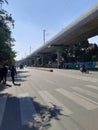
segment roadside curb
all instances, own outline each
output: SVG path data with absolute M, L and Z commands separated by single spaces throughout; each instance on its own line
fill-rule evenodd
M 46 71 L 53 72 L 53 69 L 44 68 L 32 67 L 34 68 L 31 67 L 27 67 L 30 68 L 38 70 Z
M 53 69 L 44 69 L 40 68 L 36 68 L 34 69 L 46 71 L 53 72 Z

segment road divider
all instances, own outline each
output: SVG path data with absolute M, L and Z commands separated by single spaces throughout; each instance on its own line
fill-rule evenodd
M 45 71 L 53 72 L 53 69 L 43 68 L 34 67 L 34 69 Z

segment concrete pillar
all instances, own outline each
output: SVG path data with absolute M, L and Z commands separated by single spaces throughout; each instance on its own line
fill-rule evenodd
M 34 65 L 36 68 L 37 62 L 37 57 L 34 57 Z
M 43 66 L 44 63 L 44 59 L 43 61 L 44 57 L 45 56 L 41 55 L 41 63 Z
M 60 63 L 59 59 L 62 52 L 62 51 L 63 50 L 58 48 L 56 52 L 57 54 L 57 66 L 59 69 Z

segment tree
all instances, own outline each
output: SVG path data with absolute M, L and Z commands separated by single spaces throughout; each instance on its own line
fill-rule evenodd
M 87 42 L 89 41 L 87 40 L 85 41 L 83 41 L 77 44 L 69 45 L 70 46 L 67 45 L 64 51 L 63 56 L 66 62 L 77 62 L 78 61 L 79 62 L 98 61 L 98 48 L 97 44 Z
M 2 5 L 5 1 L 8 5 L 8 1 L 6 0 L 0 0 L 0 4 Z
M 13 51 L 12 46 L 13 48 L 13 43 L 15 40 L 15 39 L 11 37 L 11 27 L 14 27 L 14 20 L 12 18 L 11 14 L 10 14 L 6 11 L 1 8 L 0 11 L 0 63 L 1 65 L 6 64 L 11 64 L 13 63 L 16 52 Z M 0 2 L 1 6 L 4 2 L 8 4 L 9 3 L 5 0 L 0 0 Z

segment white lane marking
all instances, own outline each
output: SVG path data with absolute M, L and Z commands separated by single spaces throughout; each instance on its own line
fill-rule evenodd
M 50 80 L 45 80 L 48 82 L 52 84 L 56 84 L 54 82 Z
M 93 83 L 97 82 L 97 80 L 93 78 L 88 77 L 84 77 L 80 76 L 79 77 L 75 76 L 73 76 L 73 78 L 82 80 L 86 81 L 95 82 Z
M 0 128 L 1 126 L 4 114 L 6 103 L 8 95 L 3 95 L 5 96 L 0 97 Z
M 64 88 L 60 88 L 55 90 L 57 91 L 63 95 L 76 103 L 85 108 L 88 110 L 92 110 L 93 109 L 98 108 L 98 106 L 92 103 L 87 101 L 80 97 L 75 95 L 68 91 L 63 89 Z
M 98 82 L 98 80 L 94 78 L 91 78 L 91 77 L 84 77 L 84 76 L 81 76 L 79 75 L 79 76 L 73 75 L 74 74 L 70 75 L 70 74 L 67 74 L 67 75 L 66 74 L 61 74 L 61 73 L 59 73 L 61 75 L 66 77 L 74 78 L 74 79 L 80 79 L 80 80 L 84 80 L 84 81 L 90 81 L 90 82 L 94 82 L 95 83 L 95 82 Z M 58 72 L 57 72 L 58 73 Z
M 98 94 L 95 93 L 88 90 L 85 90 L 78 87 L 72 87 L 73 90 L 80 92 L 86 95 L 89 95 L 90 96 L 98 99 Z
M 98 87 L 93 85 L 85 85 L 85 86 L 93 89 L 98 90 Z
M 18 97 L 21 98 L 29 97 L 29 93 L 22 93 L 18 94 Z
M 82 95 L 77 93 L 78 92 L 71 92 L 76 95 L 89 101 L 97 105 L 98 105 L 98 102 L 95 102 L 95 101 L 88 98 Z
M 93 82 L 95 82 L 93 83 L 97 82 L 97 80 L 93 78 L 87 77 L 82 77 L 81 76 L 82 80 Z
M 32 100 L 28 97 L 28 93 L 22 93 L 24 94 L 19 94 L 20 100 L 19 98 L 20 106 L 21 120 L 21 124 L 23 125 L 27 125 L 32 122 L 33 122 L 33 126 L 36 121 L 35 117 L 37 116 L 37 113 L 33 104 Z
M 72 111 L 61 103 L 48 92 L 46 91 L 40 91 L 38 92 L 48 106 L 53 107 L 55 107 L 52 105 L 54 105 L 60 108 L 61 109 L 61 113 L 65 115 L 69 115 L 73 113 Z

